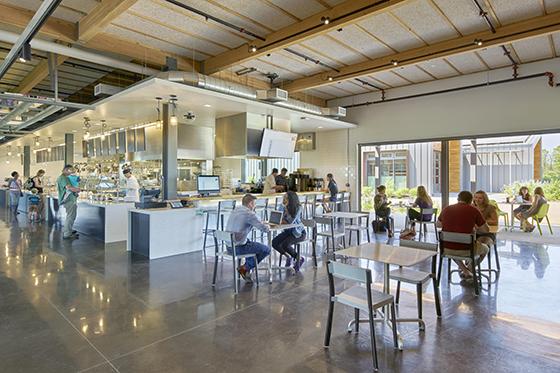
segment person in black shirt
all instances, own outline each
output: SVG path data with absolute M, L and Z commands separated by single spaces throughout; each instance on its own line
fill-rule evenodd
M 286 168 L 282 168 L 280 174 L 278 174 L 275 178 L 276 186 L 280 186 L 284 189 L 282 189 L 284 192 L 287 191 L 288 181 L 286 176 L 288 171 Z
M 327 185 L 327 189 L 330 195 L 327 199 L 324 200 L 323 205 L 323 209 L 327 212 L 331 212 L 332 210 L 329 205 L 329 202 L 336 202 L 337 200 L 338 188 L 336 181 L 335 181 L 332 173 L 328 173 L 326 177 L 328 183 Z

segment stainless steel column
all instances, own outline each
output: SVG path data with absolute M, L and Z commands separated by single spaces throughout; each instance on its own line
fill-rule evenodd
M 441 169 L 440 174 L 442 204 L 441 208 L 447 207 L 449 204 L 449 141 L 441 141 L 441 158 L 440 165 Z
M 23 171 L 24 181 L 28 179 L 27 178 L 31 176 L 30 174 L 31 154 L 31 150 L 29 145 L 25 145 L 23 148 Z
M 68 134 L 65 134 L 65 146 L 64 163 L 65 165 L 70 164 L 74 165 L 74 135 L 70 133 L 66 133 Z
M 163 200 L 172 200 L 177 198 L 177 169 L 178 165 L 177 158 L 177 125 L 170 124 L 170 104 L 164 103 L 162 109 L 163 124 L 162 133 L 162 159 L 163 163 L 162 176 L 162 184 Z

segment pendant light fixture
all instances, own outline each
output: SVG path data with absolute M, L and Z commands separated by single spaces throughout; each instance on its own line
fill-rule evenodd
M 178 119 L 176 115 L 177 98 L 176 95 L 170 95 L 169 103 L 171 106 L 171 115 L 169 119 L 169 121 L 170 125 L 175 126 L 178 124 Z
M 48 137 L 48 145 L 47 152 L 50 153 L 52 152 L 52 137 Z
M 106 133 L 105 135 L 106 129 L 107 127 L 106 120 L 101 120 L 101 136 L 100 136 L 102 141 L 104 141 L 106 137 Z
M 158 129 L 162 129 L 161 110 L 160 106 L 162 98 L 161 97 L 157 97 L 155 98 L 157 101 L 157 105 L 156 110 L 157 114 L 156 127 Z

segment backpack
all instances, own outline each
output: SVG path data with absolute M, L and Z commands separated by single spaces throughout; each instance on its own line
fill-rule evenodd
M 30 190 L 35 187 L 34 183 L 35 184 L 32 177 L 29 177 L 25 183 L 23 184 L 23 188 L 29 190 Z

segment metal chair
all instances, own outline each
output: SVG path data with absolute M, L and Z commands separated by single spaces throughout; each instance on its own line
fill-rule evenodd
M 342 195 L 341 207 L 341 211 L 345 211 L 343 210 L 350 212 L 351 210 L 351 193 L 349 192 L 343 192 Z M 345 205 L 347 209 L 343 209 L 343 208 Z
M 282 206 L 283 202 L 283 196 L 277 196 L 279 197 L 275 197 L 274 204 L 274 210 L 279 210 L 280 206 Z
M 299 262 L 301 254 L 301 246 L 305 244 L 310 243 L 312 248 L 312 255 L 314 267 L 317 267 L 316 245 L 317 237 L 317 226 L 316 222 L 312 219 L 302 219 L 302 223 L 306 230 L 306 238 L 302 241 L 299 242 L 294 245 L 297 255 L 296 261 Z M 283 255 L 279 256 L 278 266 L 282 266 L 282 259 Z
M 202 231 L 204 235 L 203 245 L 203 249 L 204 261 L 206 262 L 207 259 L 206 250 L 207 247 L 212 247 L 211 245 L 207 246 L 207 236 L 217 230 L 224 230 L 224 219 L 225 215 L 229 213 L 235 209 L 236 204 L 236 200 L 225 200 L 223 201 L 219 201 L 217 208 L 205 209 L 202 213 L 206 214 L 205 223 L 205 227 Z M 209 228 L 210 220 L 211 215 L 216 217 L 216 224 L 214 228 Z
M 352 219 L 350 225 L 346 225 L 345 228 L 349 233 L 349 245 L 352 246 L 352 235 L 355 231 L 357 239 L 357 244 L 360 245 L 361 232 L 365 231 L 367 236 L 367 241 L 371 243 L 370 230 L 369 232 L 370 217 L 369 212 L 362 212 L 368 215 L 357 218 L 358 222 L 354 225 Z M 365 226 L 364 224 L 365 221 Z
M 551 236 L 553 233 L 550 222 L 548 217 L 548 213 L 550 205 L 547 203 L 540 207 L 538 212 L 535 215 L 531 216 L 533 224 L 537 223 L 536 224 L 540 234 L 542 237 L 542 230 L 540 224 L 540 222 L 544 219 L 546 219 L 549 229 Z
M 332 241 L 333 252 L 336 251 L 336 243 L 337 239 L 341 238 L 342 240 L 343 247 L 346 248 L 346 240 L 344 231 L 341 232 L 336 230 L 336 220 L 331 217 L 315 217 L 314 220 L 317 226 L 317 231 L 316 235 L 326 238 L 326 243 L 325 252 L 328 252 L 329 246 L 329 240 Z
M 397 286 L 396 290 L 395 303 L 398 305 L 400 297 L 400 292 L 401 282 L 409 283 L 416 285 L 418 315 L 419 330 L 425 330 L 425 325 L 422 319 L 422 285 L 431 279 L 433 283 L 436 311 L 437 317 L 441 319 L 441 310 L 439 286 L 438 286 L 436 278 L 436 273 L 437 255 L 433 255 L 431 263 L 431 273 L 410 268 L 404 268 L 401 266 L 397 269 L 390 271 L 389 278 L 397 281 Z M 437 253 L 438 245 L 434 243 L 429 243 L 410 240 L 400 240 L 399 245 L 403 247 L 407 247 L 424 250 L 433 251 Z
M 268 220 L 268 213 L 269 209 L 268 206 L 269 202 L 269 198 L 258 198 L 255 202 L 255 213 L 259 216 L 261 220 L 266 221 Z M 256 230 L 253 230 L 252 234 L 252 238 L 254 242 L 256 239 Z M 264 239 L 264 234 L 265 233 L 261 232 L 261 240 Z
M 302 218 L 308 218 L 308 197 L 309 196 L 300 194 L 298 197 L 302 210 Z
M 421 218 L 420 220 L 414 219 L 410 219 L 408 223 L 414 223 L 419 225 L 419 240 L 423 234 L 425 239 L 427 235 L 427 226 L 432 223 L 434 227 L 434 232 L 437 236 L 437 218 L 438 208 L 420 208 L 420 214 Z M 423 216 L 428 214 L 432 214 L 432 219 L 428 221 L 423 220 Z
M 213 277 L 212 286 L 214 287 L 216 283 L 218 261 L 219 257 L 232 258 L 233 268 L 233 272 L 235 291 L 236 295 L 239 291 L 239 274 L 236 267 L 240 266 L 242 259 L 253 257 L 257 264 L 257 254 L 237 254 L 233 233 L 216 229 L 213 233 L 215 246 L 215 255 Z M 255 272 L 257 288 L 259 285 L 258 264 L 254 272 Z M 231 247 L 231 254 L 227 251 L 227 247 Z
M 460 260 L 470 259 L 471 263 L 471 270 L 473 277 L 475 291 L 475 295 L 479 296 L 482 278 L 480 268 L 480 263 L 476 266 L 476 259 L 480 258 L 475 252 L 476 239 L 474 234 L 461 233 L 441 231 L 439 234 L 439 250 L 440 258 L 437 279 L 438 287 L 440 283 L 442 271 L 442 265 L 444 258 L 448 258 L 448 282 L 451 281 L 452 272 L 458 272 L 458 270 L 451 270 L 451 259 Z M 457 243 L 467 245 L 469 249 L 461 250 L 447 249 L 444 243 Z
M 327 264 L 327 268 L 329 284 L 329 308 L 325 334 L 324 347 L 328 348 L 330 345 L 334 307 L 334 303 L 340 303 L 348 306 L 354 308 L 355 318 L 355 331 L 359 332 L 359 319 L 360 311 L 368 312 L 368 316 L 374 371 L 378 371 L 378 363 L 375 332 L 375 323 L 374 316 L 376 310 L 390 304 L 391 312 L 391 323 L 393 336 L 394 348 L 398 348 L 397 332 L 395 306 L 393 296 L 376 290 L 372 288 L 372 277 L 371 270 L 337 262 L 328 262 Z M 361 285 L 356 285 L 337 293 L 335 289 L 334 278 L 358 282 Z

